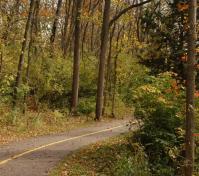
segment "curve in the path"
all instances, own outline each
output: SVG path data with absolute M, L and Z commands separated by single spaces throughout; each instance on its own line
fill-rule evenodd
M 48 175 L 49 171 L 61 160 L 69 153 L 82 147 L 89 144 L 111 137 L 115 136 L 128 131 L 128 127 L 126 125 L 129 120 L 118 120 L 111 122 L 107 123 L 103 122 L 99 122 L 89 127 L 76 129 L 59 135 L 55 135 L 45 136 L 34 138 L 29 139 L 15 143 L 7 144 L 9 145 L 0 146 L 0 176 L 43 176 Z

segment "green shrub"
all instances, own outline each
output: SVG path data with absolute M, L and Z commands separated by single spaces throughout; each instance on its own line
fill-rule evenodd
M 1 120 L 1 124 L 8 126 L 11 126 L 16 125 L 19 119 L 19 112 L 16 108 L 16 110 L 11 110 L 11 111 L 6 113 L 5 115 Z
M 137 150 L 132 153 L 134 154 L 127 157 L 128 156 L 123 156 L 121 155 L 119 160 L 116 163 L 114 167 L 114 176 L 150 176 L 151 174 L 149 169 L 149 165 L 145 154 L 142 147 L 135 145 L 137 146 L 131 146 L 134 151 L 135 147 L 136 149 Z
M 78 106 L 78 112 L 82 114 L 88 115 L 95 111 L 95 99 L 93 98 L 83 98 L 81 99 L 80 100 Z
M 0 80 L 0 97 L 1 95 L 0 103 L 8 103 L 11 99 L 13 97 L 11 97 L 13 90 L 14 89 L 10 86 L 14 83 L 14 76 L 10 74 L 3 74 L 5 75 L 1 75 Z
M 179 86 L 174 78 L 173 79 L 174 73 L 165 72 L 167 73 L 160 74 L 157 78 L 153 77 L 148 77 L 147 84 L 139 87 L 134 91 L 135 117 L 142 120 L 142 124 L 140 129 L 135 136 L 145 148 L 145 151 L 149 158 L 152 173 L 158 176 L 176 176 L 178 173 L 183 160 L 182 155 L 184 140 L 183 119 L 184 115 L 184 94 L 183 87 Z
M 182 108 L 184 104 L 184 100 L 185 96 L 183 89 L 185 88 L 179 86 L 177 82 L 173 77 L 173 73 L 167 72 L 159 75 L 157 78 L 152 76 L 148 76 L 146 79 L 146 84 L 143 85 L 138 87 L 138 88 L 133 91 L 133 99 L 135 110 L 135 117 L 140 119 L 144 119 L 148 117 L 149 115 L 155 111 L 157 106 L 161 104 L 165 106 L 168 106 Z M 183 113 L 183 111 L 180 112 Z
M 196 174 L 199 174 L 199 138 L 198 137 L 194 139 L 196 139 L 196 151 L 195 158 L 196 156 L 195 160 L 196 166 L 195 165 L 195 170 Z M 199 97 L 197 97 L 196 100 L 196 107 L 195 105 L 196 109 L 196 119 L 195 117 L 196 121 L 195 119 L 196 124 L 195 122 L 196 126 L 195 124 L 196 130 L 195 128 L 196 133 L 199 133 Z
M 144 125 L 141 128 L 139 132 L 138 130 L 137 136 L 141 143 L 145 148 L 145 150 L 148 156 L 154 173 L 159 176 L 163 175 L 166 176 L 176 175 L 175 170 L 180 164 L 182 159 L 180 156 L 181 151 L 184 140 L 184 134 L 181 128 L 182 124 L 182 121 L 177 114 L 179 109 L 172 107 L 167 107 L 159 105 L 153 113 L 149 116 L 147 120 L 144 121 Z

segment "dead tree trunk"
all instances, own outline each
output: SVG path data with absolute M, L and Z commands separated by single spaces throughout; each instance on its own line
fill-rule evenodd
M 196 42 L 197 38 L 196 29 L 196 18 L 197 0 L 190 0 L 189 3 L 189 8 L 188 23 L 189 27 L 188 36 L 188 54 L 187 71 L 187 75 L 186 88 L 187 86 L 186 93 L 186 150 L 185 171 L 185 176 L 191 176 L 193 175 L 194 163 L 194 139 L 193 135 L 194 129 L 194 120 L 195 116 L 194 109 L 194 102 L 195 84 L 196 72 L 195 68 L 196 60 Z
M 73 75 L 72 92 L 71 110 L 72 115 L 73 113 L 74 115 L 77 111 L 78 99 L 79 81 L 79 76 L 80 58 L 80 46 L 81 28 L 81 16 L 82 0 L 76 0 L 76 12 L 75 25 L 75 29 L 74 38 L 75 36 L 74 43 L 74 56 L 73 71 Z
M 107 47 L 108 41 L 109 28 L 110 12 L 111 0 L 105 0 L 104 10 L 103 17 L 103 21 L 101 33 L 101 44 L 99 60 L 99 65 L 98 80 L 97 89 L 96 106 L 96 115 L 95 119 L 98 120 L 100 120 L 102 113 L 103 105 L 104 87 L 105 70 L 106 56 Z

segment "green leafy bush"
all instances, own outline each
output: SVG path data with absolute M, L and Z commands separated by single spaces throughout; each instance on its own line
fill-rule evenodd
M 94 97 L 92 98 L 84 98 L 80 99 L 80 101 L 78 107 L 78 112 L 82 114 L 88 115 L 95 111 L 95 99 Z
M 184 94 L 183 87 L 179 86 L 177 82 L 173 77 L 176 76 L 172 73 L 167 72 L 159 75 L 156 79 L 155 77 L 150 77 L 146 80 L 147 84 L 139 87 L 134 91 L 135 117 L 142 120 L 142 124 L 140 129 L 135 136 L 140 142 L 144 147 L 147 155 L 148 155 L 152 173 L 158 176 L 176 176 L 180 172 L 179 168 L 182 163 L 182 153 L 184 141 L 183 119 L 184 115 Z
M 182 128 L 182 121 L 180 117 L 179 119 L 178 113 L 179 109 L 172 107 L 167 107 L 159 105 L 153 113 L 149 116 L 147 120 L 145 120 L 143 125 L 137 135 L 141 143 L 145 148 L 146 153 L 149 157 L 149 160 L 151 164 L 153 172 L 157 175 L 162 175 L 167 176 L 176 175 L 175 169 L 180 165 L 181 158 L 180 153 L 181 155 L 182 146 L 184 142 L 184 134 Z
M 133 92 L 133 99 L 135 110 L 135 117 L 140 119 L 144 119 L 148 117 L 149 115 L 155 111 L 157 106 L 161 104 L 165 106 L 168 106 L 182 108 L 184 104 L 184 100 L 185 96 L 184 91 L 184 87 L 178 85 L 177 81 L 172 77 L 176 76 L 171 72 L 164 72 L 166 73 L 159 74 L 158 77 L 150 76 L 148 76 L 145 80 L 145 84 L 140 86 L 136 89 Z M 183 113 L 183 111 L 180 112 Z
M 6 103 L 10 101 L 11 100 L 11 96 L 13 91 L 12 87 L 11 87 L 14 82 L 14 76 L 10 74 L 5 74 L 1 76 L 0 79 L 0 97 L 1 95 L 0 103 Z
M 133 154 L 129 155 L 128 157 L 126 156 L 120 156 L 120 158 L 116 163 L 114 167 L 114 176 L 133 176 L 131 175 L 140 176 L 150 176 L 151 174 L 149 168 L 149 164 L 145 154 L 142 147 L 136 144 L 132 144 L 134 145 L 131 145 L 131 149 L 133 150 Z

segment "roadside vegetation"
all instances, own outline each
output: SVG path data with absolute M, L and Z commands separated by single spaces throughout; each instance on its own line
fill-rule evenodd
M 119 175 L 130 175 L 143 176 L 148 175 L 163 176 L 182 176 L 184 171 L 184 161 L 185 149 L 184 140 L 185 132 L 184 127 L 185 105 L 185 89 L 182 85 L 178 86 L 176 79 L 177 75 L 171 72 L 167 72 L 157 75 L 156 77 L 152 76 L 145 76 L 142 83 L 133 88 L 131 93 L 132 97 L 129 96 L 128 100 L 134 108 L 134 115 L 139 122 L 141 122 L 138 130 L 126 136 L 109 141 L 104 142 L 91 146 L 87 149 L 80 150 L 80 152 L 75 153 L 67 158 L 59 169 L 57 175 L 69 175 L 73 176 L 84 175 Z M 199 141 L 196 139 L 196 161 L 195 174 L 198 175 L 199 147 Z M 199 109 L 199 99 L 197 98 L 196 104 L 197 110 L 196 131 L 199 131 L 199 115 L 198 117 Z M 146 167 L 146 173 L 144 170 Z
M 150 176 L 150 171 L 147 159 L 142 147 L 140 147 L 138 143 L 130 143 L 131 133 L 117 137 L 112 138 L 112 139 L 95 144 L 85 148 L 73 153 L 66 157 L 66 158 L 49 176 L 78 176 L 82 175 L 87 176 L 107 175 L 118 176 L 127 176 L 131 175 L 142 176 Z
M 0 119 L 1 122 L 0 127 L 1 128 L 0 133 L 0 144 L 4 144 L 15 141 L 21 140 L 29 137 L 33 137 L 50 134 L 65 132 L 72 129 L 87 126 L 93 123 L 93 119 L 90 117 L 83 116 L 74 118 L 72 118 L 58 111 L 51 111 L 49 110 L 45 112 L 36 113 L 38 112 L 28 112 L 28 114 L 26 114 L 15 112 L 8 112 L 4 114 L 3 118 Z
M 182 176 L 184 171 L 186 176 L 192 176 L 194 167 L 199 163 L 198 135 L 199 129 L 199 77 L 197 73 L 199 69 L 199 62 L 198 58 L 199 50 L 197 34 L 197 21 L 198 13 L 196 0 L 116 0 L 6 0 L 0 2 L 0 137 L 0 143 L 4 143 L 25 137 L 60 132 L 96 121 L 104 119 L 112 119 L 130 117 L 135 117 L 139 123 L 139 130 L 127 137 L 116 138 L 110 142 L 101 143 L 99 147 L 95 146 L 78 153 L 76 157 L 69 157 L 72 164 L 64 165 L 63 170 L 78 176 L 82 174 L 99 174 L 124 176 L 129 175 Z M 88 157 L 89 166 L 79 157 Z M 105 158 L 104 152 L 111 158 Z

